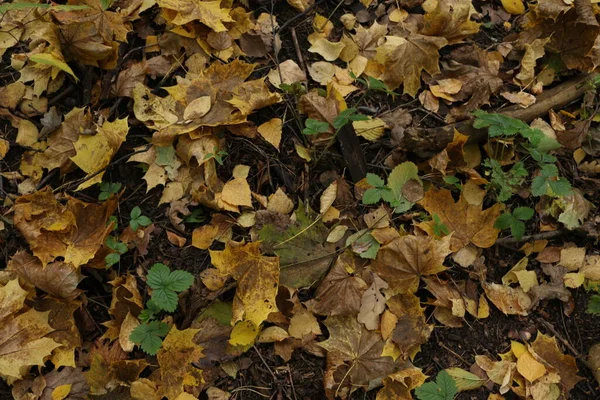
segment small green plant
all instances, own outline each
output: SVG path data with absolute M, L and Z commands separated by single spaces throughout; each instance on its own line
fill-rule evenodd
M 142 214 L 140 207 L 136 206 L 131 211 L 130 216 L 130 220 L 129 225 L 134 232 L 138 230 L 140 226 L 144 227 L 149 226 L 152 222 L 150 218 Z
M 496 220 L 494 226 L 495 228 L 504 230 L 510 228 L 511 234 L 514 238 L 518 239 L 522 238 L 525 232 L 525 225 L 524 221 L 530 220 L 534 214 L 534 210 L 528 207 L 516 207 L 513 212 L 506 212 L 499 216 Z
M 413 162 L 404 162 L 394 168 L 388 177 L 388 181 L 386 185 L 382 178 L 375 174 L 368 173 L 366 177 L 367 183 L 373 187 L 366 190 L 361 201 L 366 205 L 375 204 L 382 200 L 388 203 L 393 208 L 395 213 L 401 213 L 409 210 L 415 203 L 411 200 L 411 191 L 417 190 L 421 191 L 422 198 L 422 184 L 418 176 L 418 168 Z
M 433 225 L 433 232 L 435 236 L 442 237 L 448 235 L 450 233 L 447 227 L 441 220 L 441 219 L 438 214 L 434 214 L 432 215 L 434 224 Z
M 562 177 L 558 177 L 558 170 L 555 164 L 546 164 L 541 167 L 539 175 L 534 178 L 532 182 L 532 194 L 537 197 L 545 195 L 553 197 L 562 197 L 572 195 L 572 189 L 570 184 L 566 178 Z
M 587 313 L 595 315 L 600 315 L 600 296 L 598 295 L 592 295 L 589 300 L 586 312 Z
M 339 130 L 347 124 L 354 121 L 361 121 L 368 120 L 368 117 L 357 112 L 357 108 L 349 108 L 339 113 L 333 120 L 332 124 L 336 135 L 339 131 Z M 305 135 L 314 135 L 327 132 L 329 129 L 329 123 L 309 118 L 305 122 L 305 129 L 301 132 Z
M 168 333 L 170 329 L 169 325 L 160 321 L 155 320 L 148 323 L 139 324 L 130 334 L 130 340 L 135 343 L 140 345 L 140 346 L 144 352 L 150 355 L 156 355 L 162 345 L 163 339 Z
M 122 186 L 122 184 L 120 183 L 102 182 L 100 185 L 100 193 L 98 197 L 99 200 L 102 201 L 106 200 L 112 196 L 118 193 Z
M 302 83 L 300 82 L 294 82 L 291 84 L 280 83 L 279 87 L 282 91 L 286 93 L 297 97 L 302 95 L 306 93 L 306 89 Z
M 564 178 L 558 176 L 558 169 L 555 164 L 557 158 L 547 152 L 561 147 L 559 143 L 554 139 L 546 136 L 541 130 L 531 127 L 522 121 L 499 114 L 490 114 L 479 110 L 474 112 L 475 118 L 473 126 L 477 128 L 487 128 L 489 137 L 520 137 L 526 139 L 526 142 L 517 142 L 519 150 L 525 154 L 525 159 L 531 157 L 537 164 L 540 172 L 531 180 L 531 193 L 537 197 L 541 196 L 562 197 L 572 194 L 571 184 Z M 488 187 L 492 188 L 496 193 L 498 201 L 503 202 L 509 200 L 519 187 L 525 183 L 529 175 L 525 167 L 524 161 L 518 161 L 506 172 L 498 160 L 489 158 L 482 164 L 489 169 L 488 173 L 491 177 Z
M 389 95 L 395 96 L 399 94 L 389 89 L 386 84 L 382 81 L 373 77 L 369 76 L 368 75 L 367 79 L 359 78 L 352 72 L 350 72 L 350 76 L 358 82 L 364 85 L 368 90 L 379 91 L 385 93 Z
M 105 262 L 107 267 L 109 267 L 120 262 L 121 255 L 127 252 L 128 249 L 127 244 L 117 240 L 114 236 L 107 236 L 105 241 L 105 245 L 113 251 L 105 257 Z
M 505 202 L 510 199 L 517 189 L 520 186 L 524 183 L 528 175 L 529 175 L 522 162 L 516 162 L 509 171 L 505 171 L 497 160 L 491 159 L 485 159 L 483 165 L 487 168 L 489 168 L 490 181 L 488 188 L 492 189 L 496 194 L 497 200 L 501 202 Z
M 140 345 L 143 351 L 151 355 L 155 355 L 161 347 L 163 339 L 167 334 L 169 330 L 169 325 L 157 320 L 162 311 L 173 312 L 176 310 L 178 302 L 178 293 L 188 289 L 192 284 L 194 280 L 194 276 L 186 271 L 180 270 L 171 271 L 169 267 L 161 263 L 155 263 L 148 272 L 147 277 L 147 285 L 152 288 L 151 299 L 146 302 L 146 308 L 140 313 L 139 318 L 142 323 L 134 329 L 130 335 L 130 340 Z
M 192 212 L 184 218 L 184 223 L 201 223 L 206 221 L 207 216 L 205 211 L 204 208 L 200 207 L 195 209 Z
M 438 374 L 435 382 L 428 382 L 415 389 L 415 394 L 418 400 L 453 400 L 458 392 L 457 384 L 445 370 L 441 370 Z
M 228 154 L 227 152 L 223 150 L 219 150 L 219 148 L 218 147 L 214 147 L 212 153 L 209 153 L 205 155 L 204 160 L 208 160 L 212 158 L 220 165 L 223 166 L 223 160 Z
M 188 272 L 181 270 L 177 270 L 171 271 L 169 267 L 161 263 L 156 263 L 149 271 L 147 275 L 147 284 L 153 289 L 152 294 L 152 300 L 157 308 L 169 312 L 174 312 L 177 306 L 178 298 L 177 293 L 181 292 L 189 288 L 192 284 L 194 280 L 193 275 Z

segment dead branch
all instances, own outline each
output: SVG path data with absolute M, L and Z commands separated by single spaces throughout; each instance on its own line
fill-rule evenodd
M 467 120 L 437 128 L 408 128 L 403 139 L 402 147 L 422 158 L 429 158 L 445 148 L 452 141 L 455 130 L 470 137 L 471 142 L 481 142 L 487 138 L 487 130 L 477 129 L 472 126 L 472 120 Z M 537 97 L 536 103 L 525 109 L 516 105 L 495 112 L 528 122 L 543 116 L 551 109 L 559 109 L 579 99 L 590 88 L 585 82 L 591 82 L 600 75 L 600 72 L 581 75 L 544 92 Z

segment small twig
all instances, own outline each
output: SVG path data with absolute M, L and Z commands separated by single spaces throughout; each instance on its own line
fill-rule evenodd
M 519 239 L 512 237 L 508 237 L 497 239 L 496 242 L 498 244 L 504 244 L 517 243 L 524 242 L 532 240 L 536 240 L 551 239 L 559 237 L 567 233 L 567 230 L 555 230 L 557 231 L 542 232 L 535 234 L 530 235 L 526 235 Z
M 304 11 L 294 16 L 286 21 L 286 22 L 274 33 L 279 34 L 284 31 L 285 27 L 286 28 L 298 19 L 306 15 L 314 9 L 324 1 L 325 0 L 319 0 L 319 1 L 315 3 L 309 7 Z
M 275 375 L 269 366 L 266 362 L 262 355 L 258 350 L 254 344 L 253 347 L 256 352 L 259 356 L 261 360 L 273 378 L 273 380 L 275 380 L 277 379 Z

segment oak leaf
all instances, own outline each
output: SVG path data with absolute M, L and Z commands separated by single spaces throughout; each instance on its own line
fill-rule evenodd
M 435 275 L 447 269 L 443 265 L 444 259 L 450 252 L 451 235 L 439 240 L 432 236 L 417 236 L 408 235 L 400 237 L 381 247 L 371 268 L 384 280 L 389 284 L 392 293 L 413 293 L 417 290 L 421 276 Z
M 424 70 L 432 75 L 439 73 L 439 55 L 438 51 L 448 43 L 446 39 L 438 37 L 427 36 L 419 34 L 412 34 L 406 37 L 387 36 L 385 43 L 377 48 L 376 61 L 383 66 L 384 70 L 381 78 L 391 91 L 404 84 L 403 93 L 415 97 L 421 85 L 421 72 Z
M 442 222 L 452 234 L 450 245 L 450 249 L 455 252 L 472 243 L 477 246 L 483 248 L 491 247 L 495 242 L 500 230 L 494 227 L 495 222 L 504 207 L 498 202 L 486 210 L 482 210 L 482 205 L 474 205 L 469 203 L 462 194 L 457 203 L 455 202 L 450 191 L 446 189 L 433 189 L 426 192 L 424 197 L 419 203 L 432 215 L 437 214 Z
M 221 276 L 225 277 L 232 276 L 238 283 L 233 305 L 233 324 L 240 321 L 250 321 L 258 328 L 270 313 L 278 311 L 275 299 L 279 282 L 279 257 L 270 257 L 262 255 L 260 249 L 260 242 L 237 245 L 227 244 L 224 251 L 210 251 L 211 261 Z

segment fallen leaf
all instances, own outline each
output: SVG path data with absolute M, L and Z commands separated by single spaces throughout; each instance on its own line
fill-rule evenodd
M 533 357 L 529 351 L 524 351 L 518 358 L 516 366 L 518 372 L 530 382 L 534 382 L 539 378 L 545 375 L 547 371 L 543 364 L 538 361 Z
M 312 310 L 317 314 L 333 316 L 346 315 L 357 315 L 360 311 L 362 294 L 367 288 L 367 284 L 358 276 L 352 274 L 357 268 L 360 262 L 354 254 L 346 252 L 337 258 L 335 263 L 330 271 L 325 277 L 317 289 L 314 296 L 315 302 Z M 341 303 L 339 299 L 345 299 Z
M 68 196 L 66 206 L 59 203 L 53 194 L 51 189 L 47 187 L 30 195 L 22 196 L 16 200 L 14 221 L 16 226 L 27 240 L 34 255 L 39 258 L 44 266 L 51 262 L 57 257 L 64 257 L 64 262 L 69 263 L 77 268 L 91 260 L 103 244 L 105 239 L 112 230 L 112 224 L 107 224 L 108 219 L 113 213 L 117 205 L 117 201 L 114 197 L 100 204 L 86 203 Z
M 48 323 L 49 312 L 39 312 L 33 309 L 26 309 L 24 302 L 29 293 L 20 287 L 17 278 L 9 281 L 0 288 L 0 323 L 0 374 L 17 379 L 22 379 L 31 366 L 43 366 L 45 361 L 60 344 L 46 336 L 54 330 Z
M 448 43 L 446 39 L 438 37 L 434 37 L 417 34 L 412 34 L 406 38 L 393 36 L 386 36 L 386 42 L 377 48 L 377 53 L 375 60 L 384 66 L 384 72 L 381 78 L 390 90 L 394 90 L 404 83 L 403 93 L 415 97 L 421 85 L 421 72 L 424 70 L 432 75 L 439 73 L 440 71 L 438 63 L 439 57 L 438 50 L 443 47 Z
M 379 333 L 375 331 L 369 331 L 352 316 L 330 316 L 324 322 L 329 332 L 329 338 L 317 344 L 328 352 L 328 357 L 337 357 L 349 366 L 348 376 L 352 385 L 368 385 L 371 380 L 384 377 L 395 371 L 396 367 L 391 357 L 381 357 L 384 343 Z
M 233 179 L 226 183 L 223 188 L 222 196 L 222 200 L 234 206 L 239 206 L 252 207 L 252 199 L 250 187 L 246 179 L 249 173 L 250 167 L 243 165 L 238 165 L 234 168 L 233 175 Z
M 536 339 L 531 345 L 532 352 L 538 359 L 542 361 L 548 366 L 556 370 L 560 376 L 560 385 L 564 394 L 568 394 L 575 386 L 580 381 L 584 379 L 577 375 L 578 369 L 576 361 L 572 356 L 563 354 L 558 347 L 556 338 L 547 336 L 538 331 Z
M 417 289 L 421 277 L 436 274 L 447 269 L 443 265 L 444 259 L 450 252 L 450 245 L 451 235 L 439 240 L 431 236 L 418 236 L 406 235 L 395 239 L 391 242 L 381 247 L 371 268 L 385 281 L 389 284 L 392 293 L 414 293 Z
M 279 151 L 280 140 L 281 141 L 283 123 L 280 118 L 274 118 L 258 126 L 257 130 L 260 135 L 268 142 L 272 145 Z
M 368 330 L 376 330 L 379 326 L 379 317 L 385 309 L 385 298 L 381 292 L 382 289 L 387 289 L 389 285 L 376 274 L 372 274 L 373 281 L 367 290 L 362 294 L 360 311 L 357 317 L 358 321 L 364 324 Z
M 426 192 L 424 197 L 419 203 L 432 215 L 436 213 L 452 234 L 451 243 L 450 247 L 453 252 L 457 251 L 471 243 L 482 248 L 487 248 L 492 246 L 495 242 L 499 233 L 498 229 L 494 227 L 494 223 L 500 214 L 503 207 L 499 202 L 486 210 L 482 210 L 482 205 L 475 205 L 469 204 L 462 194 L 456 203 L 450 191 L 446 189 L 433 189 Z
M 471 17 L 476 11 L 470 0 L 428 0 L 423 3 L 422 7 L 425 12 L 424 21 L 424 25 L 420 32 L 421 34 L 429 36 L 442 37 L 448 40 L 448 44 L 453 44 L 461 42 L 466 37 L 476 34 L 479 30 L 480 24 L 472 20 Z
M 391 298 L 387 301 L 387 305 L 392 313 L 397 317 L 398 321 L 392 333 L 391 339 L 398 347 L 403 359 L 412 358 L 420 348 L 421 344 L 426 343 L 433 330 L 433 326 L 426 324 L 426 319 L 424 314 L 424 310 L 420 305 L 420 301 L 418 297 L 411 293 L 399 294 Z
M 204 381 L 202 377 L 202 371 L 197 368 L 193 365 L 203 357 L 202 347 L 194 343 L 193 339 L 199 330 L 190 328 L 182 330 L 172 327 L 168 334 L 165 338 L 161 347 L 157 354 L 157 358 L 160 369 L 157 371 L 155 381 L 159 386 L 159 395 L 174 399 L 181 394 L 185 392 L 184 386 L 192 388 L 193 391 L 200 386 Z
M 258 328 L 270 313 L 277 311 L 275 299 L 279 282 L 279 257 L 271 257 L 263 256 L 260 251 L 260 241 L 234 247 L 230 244 L 222 251 L 210 251 L 211 261 L 221 276 L 232 276 L 238 283 L 233 305 L 233 313 L 232 324 L 241 321 L 250 321 Z
M 31 285 L 57 298 L 70 299 L 76 298 L 82 292 L 76 288 L 83 277 L 73 265 L 61 262 L 54 262 L 49 264 L 44 268 L 40 260 L 24 251 L 17 251 L 13 256 L 8 263 L 7 270 L 15 271 L 27 284 Z

